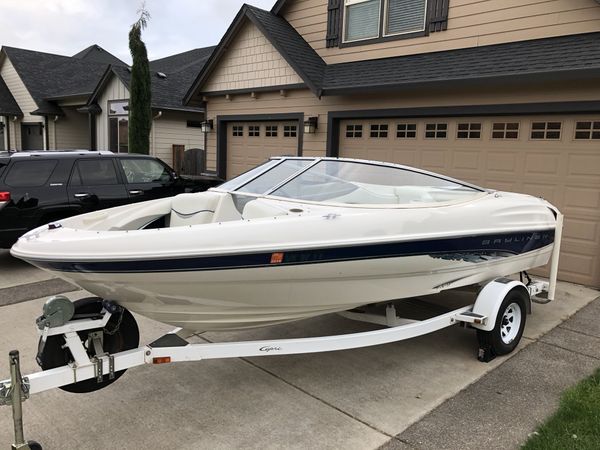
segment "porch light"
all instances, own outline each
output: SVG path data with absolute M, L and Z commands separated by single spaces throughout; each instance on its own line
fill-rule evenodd
M 201 131 L 204 133 L 209 133 L 213 128 L 213 120 L 211 119 L 209 120 L 208 120 L 201 122 Z
M 318 117 L 314 116 L 312 117 L 308 117 L 304 122 L 304 133 L 311 134 L 315 133 L 316 130 L 318 126 Z

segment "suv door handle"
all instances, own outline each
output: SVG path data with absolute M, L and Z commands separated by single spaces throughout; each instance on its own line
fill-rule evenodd
M 77 193 L 73 195 L 75 196 L 73 197 L 78 198 L 86 198 L 91 197 L 92 194 L 88 193 Z
M 143 191 L 141 190 L 131 190 L 128 192 L 132 195 L 138 195 L 143 194 Z

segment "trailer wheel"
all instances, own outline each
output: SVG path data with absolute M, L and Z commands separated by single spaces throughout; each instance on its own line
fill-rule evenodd
M 104 329 L 103 342 L 103 350 L 111 354 L 135 348 L 139 345 L 139 330 L 135 319 L 127 309 L 122 308 L 122 313 L 117 313 L 112 316 Z M 56 335 L 48 337 L 43 350 L 38 359 L 38 364 L 45 370 L 63 366 L 74 360 L 68 348 L 61 348 L 64 344 L 64 337 Z M 107 373 L 103 377 L 103 381 L 98 383 L 96 379 L 90 379 L 60 387 L 65 391 L 75 393 L 83 393 L 92 392 L 104 388 L 118 379 L 126 370 L 116 371 L 114 379 L 110 380 Z M 91 297 L 74 301 L 75 315 L 82 314 L 96 314 L 101 312 L 103 307 L 101 298 L 95 297 Z M 87 341 L 88 334 L 99 329 L 79 331 L 78 333 L 85 345 Z M 93 349 L 88 349 L 88 355 L 94 356 Z
M 494 328 L 491 331 L 477 330 L 477 336 L 481 350 L 491 352 L 491 358 L 512 352 L 520 342 L 524 329 L 526 321 L 527 307 L 527 293 L 522 289 L 517 288 L 510 291 L 504 298 L 498 311 Z

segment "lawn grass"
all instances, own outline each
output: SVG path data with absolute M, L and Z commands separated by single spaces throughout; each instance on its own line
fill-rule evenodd
M 555 449 L 600 450 L 600 367 L 592 376 L 582 381 L 575 386 L 565 391 L 562 395 L 559 408 L 528 440 L 521 450 L 546 450 Z

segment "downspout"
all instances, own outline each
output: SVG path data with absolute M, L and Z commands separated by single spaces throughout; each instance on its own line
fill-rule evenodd
M 160 109 L 157 114 L 153 116 L 152 127 L 152 140 L 151 155 L 156 156 L 156 141 L 155 134 L 156 127 L 154 121 L 155 121 L 161 118 L 163 113 Z

